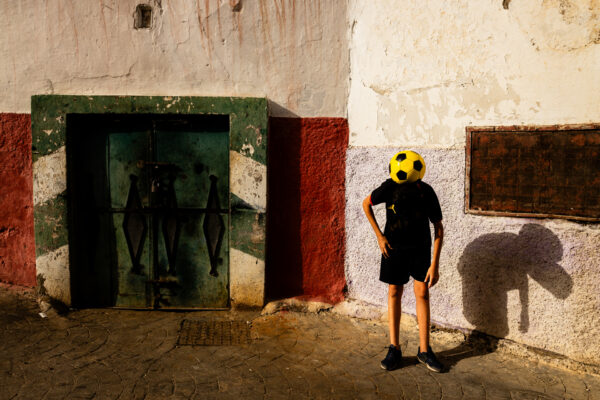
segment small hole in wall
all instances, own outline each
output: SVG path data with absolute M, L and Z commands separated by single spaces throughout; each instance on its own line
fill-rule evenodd
M 144 4 L 139 4 L 136 9 L 134 16 L 134 29 L 147 29 L 151 28 L 152 20 L 152 9 L 150 5 Z
M 230 0 L 230 5 L 233 12 L 240 12 L 242 9 L 242 0 Z

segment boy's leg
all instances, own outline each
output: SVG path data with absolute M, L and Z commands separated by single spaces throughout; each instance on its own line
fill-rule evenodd
M 416 301 L 416 307 L 419 330 L 419 350 L 416 358 L 422 363 L 426 365 L 429 370 L 436 372 L 441 372 L 444 368 L 431 349 L 429 345 L 430 309 L 429 300 L 429 291 L 426 283 L 415 280 L 414 283 L 414 289 Z
M 390 284 L 388 290 L 388 314 L 390 337 L 391 344 L 395 347 L 399 349 L 399 330 L 401 311 L 401 299 L 403 291 L 403 285 L 394 285 Z
M 427 283 L 414 280 L 414 291 L 416 302 L 416 309 L 419 332 L 420 346 L 419 344 L 420 351 L 427 351 L 429 344 L 429 334 L 430 316 L 429 293 Z
M 381 368 L 388 370 L 393 370 L 399 368 L 401 365 L 402 355 L 399 344 L 399 327 L 401 311 L 401 298 L 403 291 L 403 285 L 399 285 L 389 284 L 388 291 L 388 313 L 390 337 L 391 345 L 389 346 L 387 355 L 381 362 Z

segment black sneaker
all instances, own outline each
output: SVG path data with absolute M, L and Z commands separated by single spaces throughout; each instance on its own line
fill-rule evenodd
M 381 368 L 390 371 L 398 368 L 401 366 L 402 354 L 401 350 L 394 347 L 394 345 L 390 345 L 386 357 L 381 362 Z
M 430 346 L 428 346 L 428 352 L 420 352 L 420 348 L 418 348 L 417 353 L 417 357 L 418 361 L 425 365 L 428 369 L 434 372 L 438 373 L 442 371 L 443 366 L 438 360 L 435 355 Z

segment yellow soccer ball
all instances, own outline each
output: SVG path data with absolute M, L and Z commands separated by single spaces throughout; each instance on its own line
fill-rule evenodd
M 425 163 L 422 157 L 416 152 L 408 150 L 409 151 L 402 151 L 395 154 L 390 160 L 389 167 L 390 178 L 397 183 L 400 184 L 407 182 L 414 182 L 424 177 L 426 169 Z

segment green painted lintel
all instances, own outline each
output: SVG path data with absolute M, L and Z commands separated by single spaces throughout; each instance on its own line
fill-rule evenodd
M 266 164 L 266 147 L 268 119 L 268 106 L 266 98 L 208 97 L 180 96 L 85 96 L 63 95 L 36 95 L 31 97 L 33 147 L 34 161 L 41 156 L 49 154 L 66 144 L 66 123 L 68 114 L 101 114 L 105 113 L 118 114 L 229 114 L 230 118 L 231 149 L 241 152 L 244 146 L 252 146 L 253 150 L 250 157 L 261 163 Z

